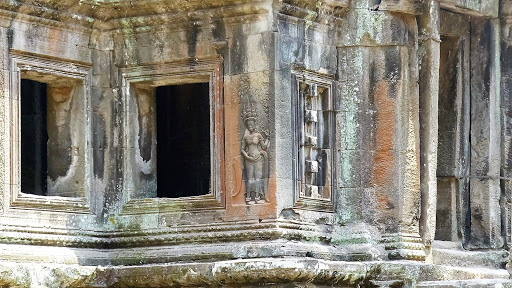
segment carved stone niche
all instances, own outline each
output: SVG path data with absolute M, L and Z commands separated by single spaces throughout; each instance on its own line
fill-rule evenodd
M 184 61 L 161 64 L 121 68 L 123 86 L 123 131 L 122 135 L 124 151 L 123 190 L 123 207 L 121 213 L 125 215 L 155 213 L 173 213 L 179 211 L 213 210 L 224 208 L 224 174 L 222 173 L 224 140 L 222 81 L 221 59 L 214 58 L 192 61 Z M 176 177 L 176 173 L 187 171 L 203 171 L 200 181 L 190 180 L 196 176 L 185 173 L 187 177 Z M 189 152 L 200 156 L 190 159 L 176 159 Z M 206 135 L 209 139 L 198 139 L 198 135 Z M 202 183 L 198 189 L 193 188 L 198 182 Z M 183 106 L 179 108 L 171 108 L 178 104 Z M 162 109 L 163 104 L 170 109 Z M 189 133 L 188 128 L 196 130 Z M 162 135 L 169 132 L 173 135 Z M 202 108 L 194 107 L 202 104 Z M 199 118 L 203 119 L 196 123 Z
M 296 83 L 294 92 L 295 118 L 295 142 L 296 159 L 295 164 L 296 194 L 297 206 L 308 210 L 327 211 L 332 211 L 333 187 L 333 178 L 334 172 L 333 168 L 334 118 L 332 95 L 332 77 L 317 73 L 303 70 L 294 74 Z
M 9 97 L 0 98 L 7 110 L 0 115 L 6 123 L 11 123 L 10 127 L 5 127 L 9 156 L 0 159 L 1 163 L 11 173 L 5 173 L 9 191 L 1 191 L 9 209 L 25 209 L 80 213 L 89 213 L 89 197 L 90 185 L 87 175 L 91 165 L 89 144 L 88 109 L 89 95 L 87 87 L 90 65 L 59 60 L 26 54 L 22 52 L 12 50 L 10 54 L 11 62 Z M 30 170 L 43 170 L 38 172 L 40 188 L 33 192 L 27 184 L 23 189 L 22 183 L 30 182 L 30 177 L 34 176 Z M 27 120 L 27 116 L 21 111 L 28 106 L 37 114 L 36 118 Z M 30 166 L 33 162 L 21 162 L 28 157 L 37 163 L 36 167 Z M 43 144 L 32 150 L 35 142 Z M 43 125 L 26 125 L 34 122 L 39 122 Z M 35 103 L 45 102 L 40 107 Z M 35 131 L 38 127 L 42 127 L 41 131 Z

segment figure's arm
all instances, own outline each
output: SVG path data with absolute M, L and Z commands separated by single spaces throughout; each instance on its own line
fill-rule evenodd
M 265 142 L 265 151 L 267 149 L 270 143 L 270 141 L 268 138 L 264 140 Z
M 242 139 L 241 148 L 241 154 L 243 155 L 245 159 L 251 159 L 251 158 L 247 153 L 245 150 L 246 146 L 246 143 L 244 138 Z
M 266 151 L 269 145 L 269 141 L 270 142 L 268 138 L 263 138 L 263 136 L 259 136 L 261 137 L 259 143 L 260 141 L 260 145 L 262 149 L 262 150 Z

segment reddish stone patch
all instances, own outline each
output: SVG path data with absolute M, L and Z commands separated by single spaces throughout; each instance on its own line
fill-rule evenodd
M 393 152 L 393 140 L 395 136 L 395 103 L 389 96 L 389 83 L 379 80 L 374 91 L 375 106 L 377 111 L 376 118 L 376 127 L 375 131 L 376 143 L 376 152 L 374 158 L 374 178 L 375 184 L 379 187 L 387 187 L 391 186 L 393 182 L 395 162 Z

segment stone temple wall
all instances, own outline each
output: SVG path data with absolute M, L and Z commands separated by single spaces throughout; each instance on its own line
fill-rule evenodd
M 508 268 L 512 229 L 511 107 L 512 63 L 511 49 L 512 2 L 505 0 L 201 0 L 39 0 L 0 1 L 0 287 L 251 287 L 255 285 L 290 287 L 512 287 Z

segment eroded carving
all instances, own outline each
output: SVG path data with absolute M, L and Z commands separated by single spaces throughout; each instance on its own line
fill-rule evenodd
M 243 173 L 245 185 L 245 198 L 247 204 L 255 204 L 268 202 L 267 194 L 268 180 L 268 156 L 267 149 L 270 143 L 268 130 L 257 130 L 258 117 L 256 108 L 254 104 L 248 104 L 244 108 L 242 117 L 246 128 L 241 143 L 241 152 L 243 160 Z

